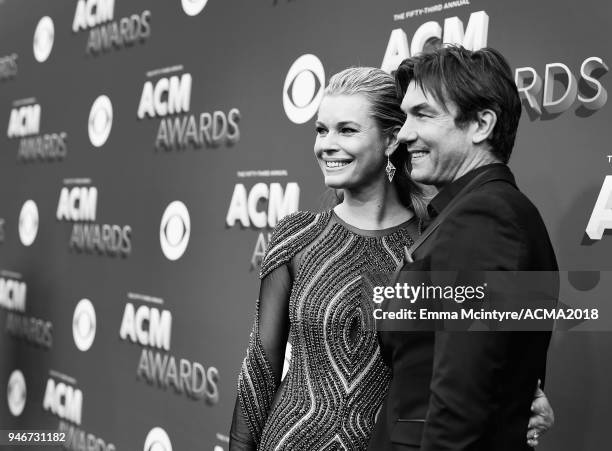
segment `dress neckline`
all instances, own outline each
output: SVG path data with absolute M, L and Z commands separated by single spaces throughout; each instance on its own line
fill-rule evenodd
M 416 215 L 400 224 L 388 228 L 380 229 L 361 229 L 344 221 L 344 220 L 339 217 L 333 209 L 330 210 L 333 220 L 349 231 L 356 235 L 367 237 L 380 237 L 389 235 L 401 229 L 403 229 L 417 220 Z

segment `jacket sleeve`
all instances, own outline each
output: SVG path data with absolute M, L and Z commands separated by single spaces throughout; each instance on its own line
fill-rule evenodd
M 512 333 L 468 332 L 442 332 L 435 333 L 434 358 L 430 400 L 420 451 L 457 451 L 475 449 L 487 430 L 487 425 L 498 406 L 497 392 L 503 375 L 507 374 Z M 495 203 L 491 197 L 475 197 L 457 209 L 440 227 L 435 249 L 431 253 L 431 268 L 438 270 L 454 270 L 463 269 L 496 271 L 519 270 L 524 253 L 524 234 L 512 209 Z

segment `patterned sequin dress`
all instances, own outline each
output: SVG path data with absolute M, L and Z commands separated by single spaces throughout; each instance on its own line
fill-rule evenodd
M 236 413 L 247 426 L 253 441 L 259 450 L 365 450 L 390 380 L 390 371 L 381 358 L 369 302 L 365 300 L 363 273 L 367 271 L 392 272 L 401 258 L 403 246 L 411 244 L 416 232 L 416 219 L 386 230 L 366 231 L 357 229 L 345 223 L 332 211 L 316 214 L 299 212 L 283 219 L 277 226 L 261 269 L 262 282 L 280 267 L 287 265 L 288 288 L 285 301 L 288 308 L 277 312 L 288 312 L 288 332 L 293 351 L 286 377 L 279 388 L 278 356 L 272 358 L 271 354 L 279 352 L 266 349 L 266 343 L 274 342 L 261 324 L 279 324 L 271 319 L 260 324 L 261 305 L 259 305 L 249 346 L 239 377 Z

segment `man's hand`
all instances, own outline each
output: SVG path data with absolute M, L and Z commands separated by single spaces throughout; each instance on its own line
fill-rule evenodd
M 539 443 L 538 439 L 554 425 L 554 412 L 545 394 L 540 387 L 540 381 L 538 381 L 538 386 L 534 395 L 534 399 L 531 406 L 532 415 L 528 423 L 527 440 L 528 445 L 535 448 Z

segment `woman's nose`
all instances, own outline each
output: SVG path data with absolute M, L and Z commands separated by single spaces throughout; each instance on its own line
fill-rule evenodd
M 317 149 L 323 152 L 332 153 L 340 149 L 335 134 L 329 132 L 324 135 L 318 137 L 315 145 L 315 149 Z

